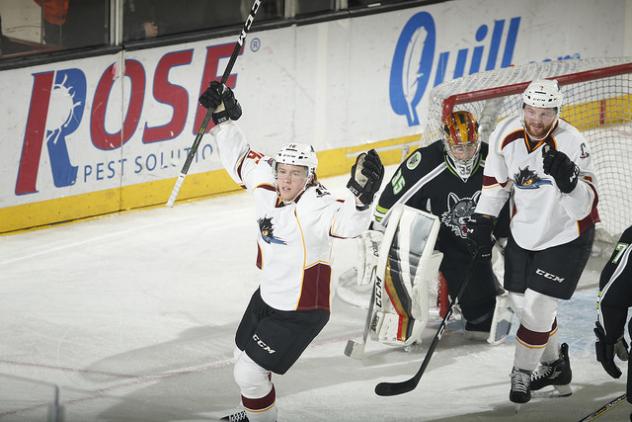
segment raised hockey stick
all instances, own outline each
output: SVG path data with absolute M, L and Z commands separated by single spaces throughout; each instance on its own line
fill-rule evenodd
M 585 422 L 594 421 L 605 413 L 621 403 L 627 398 L 625 393 L 608 402 L 590 414 L 578 421 L 581 422 Z
M 353 339 L 349 339 L 345 347 L 344 354 L 349 357 L 356 359 L 362 358 L 366 344 L 370 327 L 374 307 L 375 297 L 375 282 L 374 284 L 376 268 L 375 265 L 372 270 L 371 279 L 373 281 L 373 285 L 372 292 L 370 296 L 370 301 L 362 338 L 362 342 L 359 342 Z
M 382 396 L 389 396 L 403 394 L 415 389 L 427 367 L 434 352 L 447 326 L 447 321 L 451 316 L 456 303 L 462 295 L 471 278 L 471 274 L 476 260 L 474 260 L 467 272 L 468 275 L 460 287 L 457 297 L 450 302 L 449 308 L 446 314 L 442 320 L 438 329 L 431 343 L 424 359 L 420 367 L 414 376 L 407 380 L 399 382 L 382 382 L 375 386 L 375 394 Z
M 173 206 L 186 176 L 188 172 L 193 159 L 194 158 L 202 138 L 206 131 L 214 109 L 209 108 L 206 113 L 202 123 L 197 133 L 196 137 L 188 154 L 182 169 L 176 181 L 166 205 L 169 207 Z M 221 83 L 225 84 L 231 72 L 240 50 L 243 46 L 246 36 L 249 31 L 254 20 L 254 17 L 258 10 L 263 0 L 254 0 L 251 10 L 247 18 L 236 42 L 232 53 L 221 79 Z

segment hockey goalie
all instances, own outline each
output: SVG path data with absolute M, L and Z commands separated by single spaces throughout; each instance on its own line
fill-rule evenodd
M 439 269 L 444 255 L 435 249 L 441 222 L 437 216 L 399 203 L 393 208 L 385 231 L 370 230 L 360 237 L 358 266 L 342 276 L 339 282 L 338 294 L 347 302 L 360 306 L 363 299 L 366 304 L 366 295 L 371 294 L 362 343 L 350 339 L 346 346 L 345 355 L 361 359 L 367 338 L 387 345 L 405 347 L 421 342 L 422 333 L 430 318 L 443 318 L 447 313 L 449 300 L 446 283 Z M 500 344 L 510 332 L 513 313 L 506 294 L 501 290 L 496 298 L 490 330 L 475 338 L 466 334 L 469 338 L 486 341 L 491 344 Z M 502 242 L 498 242 L 493 251 L 494 272 L 502 277 L 504 260 Z

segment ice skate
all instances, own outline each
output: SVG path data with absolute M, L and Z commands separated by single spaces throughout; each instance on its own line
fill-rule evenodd
M 531 398 L 530 386 L 531 376 L 531 372 L 529 371 L 519 369 L 514 367 L 511 373 L 511 380 L 510 401 L 519 405 L 528 402 Z M 519 408 L 518 405 L 516 412 Z
M 572 378 L 572 372 L 568 352 L 568 345 L 564 342 L 560 347 L 559 358 L 553 362 L 545 363 L 541 363 L 537 369 L 533 373 L 531 379 L 531 390 L 535 391 L 550 385 L 556 389 L 560 397 L 570 396 L 572 392 L 570 385 Z
M 220 420 L 224 421 L 233 422 L 248 422 L 249 420 L 245 411 L 246 410 L 237 410 L 235 412 L 225 416 L 220 419 Z

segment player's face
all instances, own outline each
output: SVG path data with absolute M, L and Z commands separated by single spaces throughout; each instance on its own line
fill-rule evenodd
M 524 116 L 525 128 L 532 137 L 540 139 L 546 136 L 557 117 L 557 112 L 555 108 L 538 108 L 526 104 L 523 110 Z
M 458 131 L 456 135 L 457 140 L 451 140 L 449 147 L 452 157 L 457 160 L 463 161 L 467 161 L 473 157 L 477 150 L 477 143 L 473 142 L 467 143 L 462 143 Z
M 277 187 L 280 196 L 283 201 L 293 201 L 303 190 L 307 180 L 307 167 L 280 163 L 277 166 Z

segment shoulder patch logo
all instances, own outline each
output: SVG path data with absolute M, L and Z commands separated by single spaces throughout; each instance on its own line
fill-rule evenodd
M 589 157 L 590 155 L 591 154 L 587 151 L 587 147 L 586 143 L 581 143 L 580 148 L 581 152 L 580 157 L 580 159 L 585 159 Z
M 417 151 L 411 155 L 408 159 L 406 163 L 407 168 L 410 170 L 414 170 L 418 166 L 421 161 L 421 152 Z
M 259 227 L 262 238 L 266 243 L 270 244 L 272 243 L 285 245 L 286 242 L 274 236 L 274 231 L 272 222 L 272 218 L 265 217 L 258 220 Z

